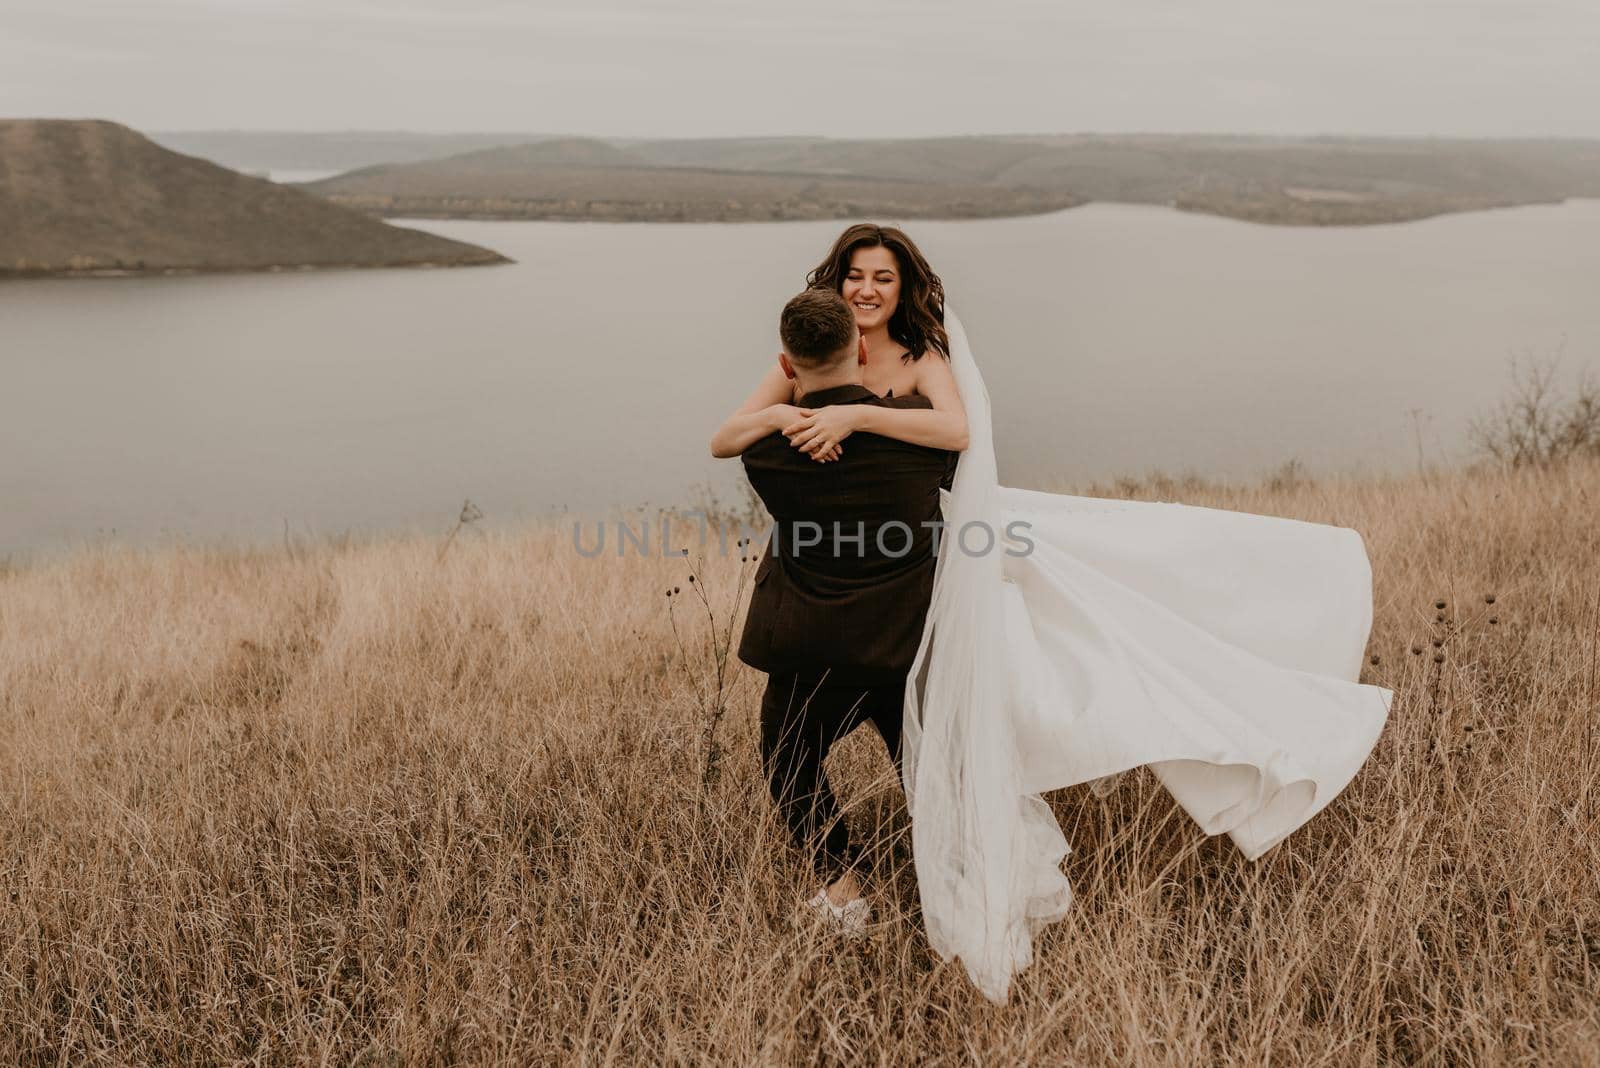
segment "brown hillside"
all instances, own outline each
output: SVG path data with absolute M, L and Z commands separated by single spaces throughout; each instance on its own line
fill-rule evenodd
M 247 176 L 163 148 L 127 127 L 106 121 L 0 120 L 0 275 L 237 270 L 310 267 L 498 264 L 506 259 L 490 250 L 390 225 L 298 190 Z

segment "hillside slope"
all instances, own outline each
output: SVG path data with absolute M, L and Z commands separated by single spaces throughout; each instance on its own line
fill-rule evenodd
M 387 224 L 295 189 L 238 174 L 217 165 L 167 150 L 127 127 L 104 121 L 46 120 L 0 120 L 0 276 L 17 275 L 277 269 L 311 267 L 457 265 L 501 263 L 505 258 L 490 250 Z

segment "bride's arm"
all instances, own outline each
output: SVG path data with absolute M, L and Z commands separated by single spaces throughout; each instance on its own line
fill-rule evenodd
M 967 418 L 947 360 L 933 352 L 929 354 L 917 362 L 916 392 L 928 398 L 932 409 L 911 409 L 872 405 L 838 405 L 819 409 L 809 416 L 782 428 L 794 445 L 809 454 L 816 450 L 835 448 L 854 431 L 869 432 L 914 444 L 955 451 L 965 451 L 969 442 Z
M 778 366 L 774 365 L 742 406 L 721 425 L 711 438 L 710 446 L 712 457 L 725 458 L 737 456 L 755 442 L 804 417 L 806 411 L 793 405 L 793 384 Z
M 960 452 L 968 448 L 969 436 L 966 415 L 948 360 L 932 351 L 917 363 L 916 392 L 930 399 L 932 410 L 906 409 L 876 406 L 855 406 L 861 409 L 859 430 L 899 439 L 910 443 Z

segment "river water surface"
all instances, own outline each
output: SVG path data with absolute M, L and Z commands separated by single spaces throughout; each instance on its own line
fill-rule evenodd
M 518 260 L 504 267 L 13 282 L 0 286 L 0 556 L 106 536 L 140 542 L 167 536 L 245 540 L 414 526 L 446 530 L 466 497 L 497 522 L 567 510 L 599 515 L 612 506 L 692 507 L 706 485 L 733 497 L 738 464 L 710 459 L 706 439 L 776 357 L 776 314 L 844 224 L 605 224 L 411 221 L 406 224 L 491 247 Z M 1573 201 L 1366 228 L 1273 228 L 1147 207 L 1098 204 L 1035 218 L 910 224 L 963 319 L 992 396 L 1002 482 L 1030 487 L 1159 470 L 1248 479 L 1295 458 L 1313 472 L 1392 470 L 1416 465 L 1419 438 L 1428 463 L 1464 458 L 1467 419 L 1502 396 L 1513 355 L 1560 356 L 1564 381 L 1600 360 L 1600 201 Z

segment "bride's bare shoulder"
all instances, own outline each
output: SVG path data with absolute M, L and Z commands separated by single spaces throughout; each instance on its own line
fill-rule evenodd
M 948 358 L 936 352 L 930 352 L 915 362 L 915 386 L 920 392 L 928 393 L 938 388 L 941 384 L 954 381 L 954 375 Z

